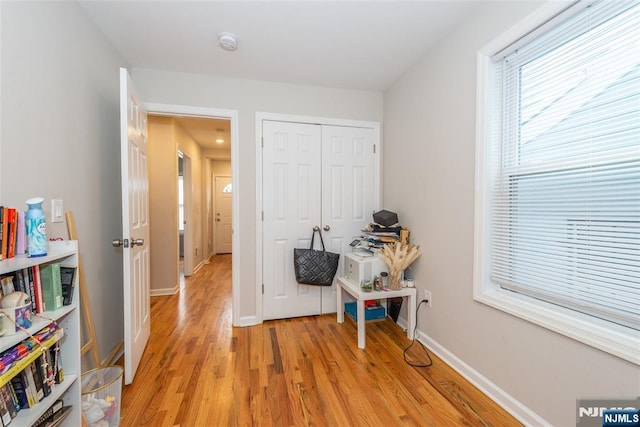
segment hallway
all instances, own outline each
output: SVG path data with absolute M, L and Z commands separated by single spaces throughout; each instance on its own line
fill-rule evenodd
M 218 255 L 187 280 L 179 295 L 152 298 L 152 325 L 151 336 L 133 384 L 123 389 L 122 426 L 246 426 L 337 426 L 418 425 L 422 426 L 481 425 L 519 425 L 515 420 L 437 358 L 431 368 L 413 369 L 403 361 L 402 351 L 409 343 L 403 330 L 388 319 L 367 325 L 367 349 L 359 350 L 356 344 L 356 328 L 352 321 L 336 324 L 335 315 L 316 316 L 266 322 L 253 327 L 233 328 L 231 322 L 231 255 Z M 424 352 L 416 344 L 411 351 L 416 361 L 424 361 Z

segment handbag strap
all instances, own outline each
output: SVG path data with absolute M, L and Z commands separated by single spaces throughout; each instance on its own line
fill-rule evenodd
M 312 251 L 314 249 L 314 245 L 315 233 L 318 232 L 322 246 L 322 251 L 325 252 L 325 247 L 321 233 L 321 230 L 317 229 L 319 230 L 314 229 L 313 232 L 311 241 L 310 248 Z

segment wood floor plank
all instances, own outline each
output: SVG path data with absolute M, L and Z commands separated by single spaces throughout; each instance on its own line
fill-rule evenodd
M 193 276 L 186 278 L 179 294 L 153 298 L 151 307 L 152 325 L 151 336 L 132 385 L 123 387 L 122 426 L 294 426 L 518 426 L 517 421 L 435 356 L 433 366 L 428 368 L 411 368 L 403 361 L 403 350 L 410 343 L 405 332 L 389 319 L 367 324 L 367 345 L 365 349 L 357 349 L 357 330 L 352 320 L 338 325 L 334 314 L 272 321 L 250 327 L 232 328 L 231 303 L 231 255 L 215 256 Z M 414 360 L 424 360 L 425 356 L 418 343 L 409 352 Z

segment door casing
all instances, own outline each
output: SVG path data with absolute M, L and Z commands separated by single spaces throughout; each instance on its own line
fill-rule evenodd
M 374 166 L 374 177 L 376 177 L 374 185 L 374 206 L 382 206 L 381 184 L 382 180 L 381 171 L 381 148 L 380 122 L 358 121 L 311 116 L 280 114 L 276 113 L 256 112 L 256 119 L 256 219 L 256 322 L 260 324 L 263 320 L 263 302 L 262 298 L 263 276 L 262 266 L 263 250 L 263 225 L 262 221 L 263 189 L 262 146 L 263 120 L 283 121 L 306 124 L 313 124 L 367 128 L 371 128 L 374 132 L 375 149 Z

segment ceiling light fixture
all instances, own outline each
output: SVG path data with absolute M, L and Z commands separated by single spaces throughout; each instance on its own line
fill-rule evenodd
M 238 42 L 237 38 L 234 34 L 227 32 L 221 32 L 218 36 L 218 41 L 221 48 L 227 51 L 235 51 L 238 46 Z
M 217 136 L 215 140 L 218 144 L 224 143 L 224 137 L 223 139 L 224 134 L 224 130 L 222 129 L 217 129 Z

